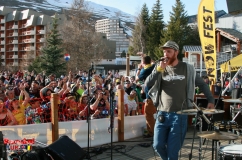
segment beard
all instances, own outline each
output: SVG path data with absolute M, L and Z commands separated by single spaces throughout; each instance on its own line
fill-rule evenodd
M 169 57 L 167 64 L 170 65 L 174 62 L 177 58 L 175 54 L 175 51 L 173 55 L 170 59 Z

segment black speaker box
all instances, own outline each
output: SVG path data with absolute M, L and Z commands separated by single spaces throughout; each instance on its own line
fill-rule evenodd
M 82 160 L 85 158 L 86 154 L 86 152 L 77 144 L 71 139 L 67 136 L 63 135 L 65 136 L 61 136 L 58 140 L 51 144 L 46 148 L 47 152 L 51 155 L 54 160 Z

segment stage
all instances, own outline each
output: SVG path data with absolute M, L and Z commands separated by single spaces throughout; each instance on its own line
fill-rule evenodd
M 138 137 L 137 138 L 129 139 L 124 142 L 121 142 L 113 143 L 113 156 L 112 156 L 114 160 L 161 160 L 161 158 L 156 154 L 155 153 L 152 147 L 152 138 L 148 138 Z M 99 146 L 94 148 L 89 149 L 92 150 L 100 150 L 99 154 L 95 154 L 99 152 L 91 153 L 90 152 L 91 159 L 94 160 L 110 160 L 111 153 L 110 144 L 106 144 L 106 145 Z M 193 133 L 193 127 L 189 127 L 188 130 L 184 144 L 181 151 L 181 160 L 187 160 L 189 159 L 189 155 L 191 152 L 192 141 Z M 210 160 L 211 160 L 212 154 L 212 140 L 205 141 L 205 145 L 202 145 L 202 155 L 203 159 Z M 195 136 L 193 153 L 192 159 L 198 160 L 199 158 L 199 151 L 198 153 L 199 145 L 199 137 Z M 221 145 L 219 146 L 224 146 L 229 144 L 229 141 L 221 141 Z M 239 139 L 234 141 L 234 143 L 239 144 L 241 144 L 241 138 L 239 141 Z

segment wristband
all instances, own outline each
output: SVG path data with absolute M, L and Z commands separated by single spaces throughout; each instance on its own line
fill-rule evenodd
M 163 68 L 159 66 L 157 66 L 157 71 L 160 72 L 164 72 L 164 68 Z

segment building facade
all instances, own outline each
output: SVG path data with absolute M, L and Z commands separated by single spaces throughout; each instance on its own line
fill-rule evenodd
M 0 26 L 1 24 L 0 33 L 1 37 L 0 38 L 0 48 L 1 62 L 1 66 L 7 66 L 11 67 L 14 66 L 18 67 L 23 66 L 28 66 L 33 59 L 40 54 L 41 47 L 45 46 L 44 45 L 47 29 L 48 24 L 52 23 L 52 17 L 43 14 L 32 10 L 27 10 L 19 11 L 2 6 L 0 8 Z
M 96 32 L 106 33 L 107 39 L 110 40 L 115 41 L 116 43 L 116 50 L 115 55 L 116 57 L 120 57 L 122 52 L 125 51 L 125 53 L 127 53 L 129 45 L 129 41 L 128 36 L 125 32 L 123 27 L 122 26 L 120 19 L 115 17 L 111 17 L 113 18 L 110 18 L 99 20 L 96 21 L 95 28 Z

